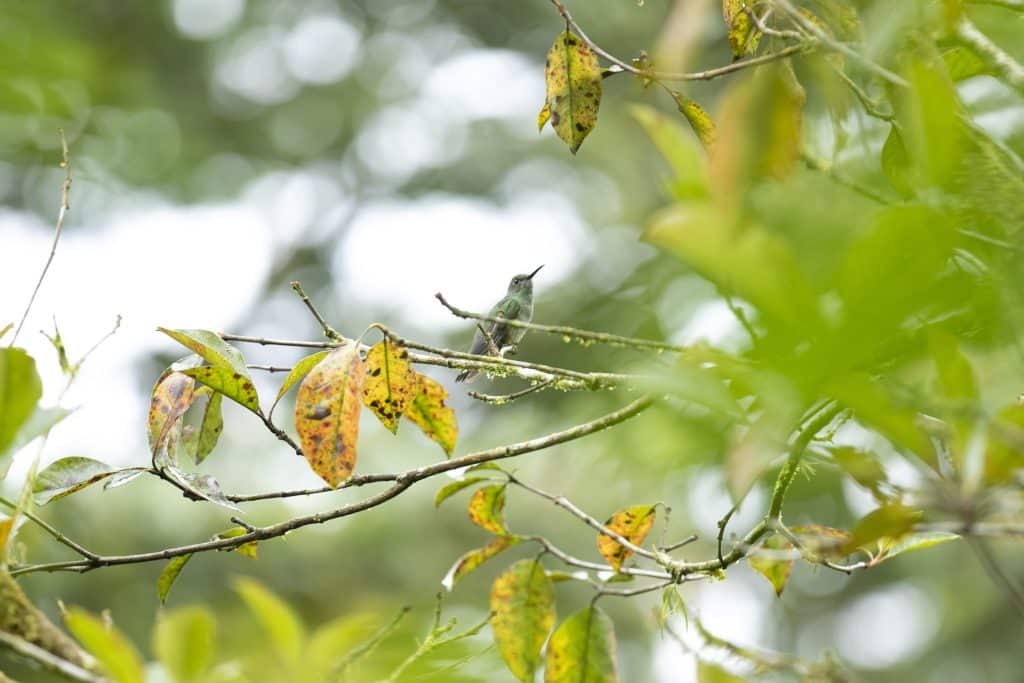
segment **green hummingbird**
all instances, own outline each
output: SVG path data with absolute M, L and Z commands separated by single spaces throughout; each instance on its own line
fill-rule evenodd
M 529 274 L 518 274 L 511 279 L 506 295 L 491 310 L 488 317 L 530 322 L 533 314 L 533 278 L 543 266 L 542 265 Z M 468 353 L 479 355 L 494 355 L 495 350 L 501 355 L 514 350 L 525 334 L 526 328 L 510 326 L 501 322 L 482 322 L 480 326 L 486 326 L 487 335 L 483 334 L 479 325 Z M 456 381 L 461 382 L 471 381 L 479 375 L 479 370 L 465 370 L 457 376 Z

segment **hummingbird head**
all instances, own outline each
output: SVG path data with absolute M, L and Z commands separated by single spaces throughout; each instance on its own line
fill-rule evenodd
M 514 276 L 509 283 L 508 294 L 512 294 L 520 292 L 524 292 L 528 294 L 532 294 L 532 279 L 543 266 L 542 265 L 529 274 L 519 274 Z

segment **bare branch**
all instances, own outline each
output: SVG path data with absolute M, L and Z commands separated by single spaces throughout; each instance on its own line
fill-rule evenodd
M 1024 66 L 992 41 L 968 18 L 963 14 L 955 26 L 955 37 L 958 42 L 969 49 L 993 72 L 1020 94 L 1024 96 Z
M 478 400 L 496 405 L 503 405 L 519 398 L 544 389 L 552 384 L 554 380 L 546 380 L 546 381 L 535 384 L 524 389 L 510 394 L 502 395 L 493 395 L 483 394 L 473 391 L 468 392 L 469 396 Z
M 15 652 L 36 662 L 44 668 L 71 680 L 86 683 L 111 683 L 109 679 L 89 671 L 50 652 L 28 641 L 4 631 L 0 631 L 0 644 Z

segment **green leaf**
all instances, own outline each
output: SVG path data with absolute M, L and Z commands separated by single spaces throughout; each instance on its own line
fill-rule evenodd
M 693 139 L 676 117 L 670 117 L 651 107 L 640 105 L 633 105 L 628 108 L 631 115 L 643 129 L 666 162 L 673 173 L 670 190 L 675 197 L 681 199 L 706 197 L 708 193 L 708 182 L 700 149 Z
M 746 683 L 747 679 L 743 677 L 737 676 L 727 671 L 718 665 L 702 661 L 698 661 L 697 666 L 697 683 Z
M 365 358 L 366 368 L 366 380 L 363 387 L 362 401 L 376 415 L 383 425 L 393 433 L 397 432 L 400 417 L 405 413 L 408 404 L 419 387 L 416 377 L 408 360 L 408 350 L 386 337 L 368 351 Z
M 881 540 L 887 539 L 894 542 L 909 533 L 915 524 L 922 519 L 922 511 L 899 504 L 883 505 L 861 519 L 851 532 L 851 536 L 842 549 L 843 554 L 849 554 L 859 549 Z
M 0 328 L 0 340 L 14 327 L 14 323 L 12 322 L 7 324 L 2 328 Z
M 714 124 L 709 115 L 698 103 L 677 91 L 670 91 L 680 112 L 684 115 L 693 131 L 705 149 L 709 150 L 713 145 L 716 139 L 716 132 Z
M 899 91 L 895 109 L 915 180 L 914 186 L 953 187 L 958 181 L 956 173 L 966 142 L 963 127 L 959 119 L 962 110 L 953 84 L 935 63 L 914 62 L 907 70 L 905 75 L 911 86 Z
M 233 549 L 233 550 L 251 559 L 257 559 L 258 552 L 257 548 L 258 544 L 257 541 L 251 541 L 243 544 Z M 234 538 L 248 533 L 247 529 L 240 527 L 234 527 L 218 534 L 213 538 L 218 539 Z
M 886 548 L 885 555 L 886 560 L 907 552 L 927 548 L 954 540 L 958 540 L 960 536 L 954 533 L 946 532 L 923 532 L 912 534 Z
M 482 481 L 487 481 L 486 477 L 478 477 L 467 477 L 452 482 L 439 489 L 435 497 L 434 503 L 436 507 L 453 495 L 464 489 Z
M 952 82 L 959 82 L 978 75 L 990 75 L 991 72 L 985 63 L 970 50 L 963 47 L 956 47 L 942 51 L 942 57 Z
M 305 638 L 304 628 L 298 616 L 291 607 L 259 582 L 249 578 L 239 577 L 235 582 L 235 589 L 251 611 L 259 621 L 268 634 L 274 647 L 281 657 L 290 662 L 298 661 Z
M 65 625 L 86 650 L 95 657 L 109 678 L 116 683 L 144 683 L 144 670 L 141 658 L 129 640 L 111 624 L 79 608 L 70 608 L 64 615 Z
M 635 545 L 641 545 L 654 524 L 656 517 L 656 505 L 639 505 L 623 509 L 613 514 L 603 525 L 610 530 L 618 534 Z M 608 562 L 614 571 L 618 572 L 624 562 L 632 555 L 633 551 L 611 538 L 599 533 L 597 537 L 597 545 L 600 553 Z
M 831 449 L 832 457 L 840 468 L 860 485 L 869 490 L 877 492 L 879 484 L 887 480 L 886 472 L 876 457 L 868 453 L 849 446 L 841 446 Z
M 575 613 L 562 622 L 551 637 L 547 652 L 545 676 L 545 683 L 614 683 L 618 681 L 618 676 L 615 657 L 616 643 L 612 621 L 600 608 L 591 606 Z
M 662 593 L 661 608 L 659 615 L 659 624 L 661 628 L 664 628 L 669 617 L 673 614 L 678 612 L 682 614 L 688 625 L 688 613 L 686 605 L 681 596 L 676 585 L 670 585 L 664 589 Z
M 7 445 L 7 452 L 15 453 L 38 437 L 47 435 L 51 429 L 74 411 L 59 406 L 49 407 L 36 406 L 29 418 L 24 421 L 11 442 Z
M 412 397 L 406 408 L 405 417 L 413 422 L 431 439 L 440 445 L 446 454 L 450 457 L 456 445 L 458 434 L 458 427 L 454 410 L 445 404 L 448 394 L 443 386 L 429 377 L 414 372 L 417 384 Z
M 307 356 L 299 360 L 292 368 L 286 377 L 280 388 L 268 414 L 268 417 L 273 415 L 274 410 L 281 399 L 287 393 L 289 389 L 301 380 L 318 364 L 331 352 L 328 350 L 323 350 Z
M 158 327 L 157 329 L 192 351 L 206 361 L 210 366 L 233 371 L 244 376 L 248 376 L 244 358 L 239 350 L 227 343 L 213 332 L 197 329 L 174 330 Z
M 467 509 L 470 520 L 478 526 L 492 533 L 499 535 L 507 535 L 508 533 L 504 526 L 504 519 L 505 485 L 492 485 L 477 489 L 470 499 Z
M 978 399 L 979 391 L 974 372 L 970 362 L 960 349 L 957 338 L 951 334 L 936 328 L 929 331 L 928 339 L 930 352 L 935 363 L 940 391 L 944 397 L 971 405 Z
M 191 377 L 221 394 L 233 400 L 254 413 L 259 413 L 259 399 L 254 385 L 249 375 L 239 373 L 233 369 L 213 366 L 202 366 L 195 368 L 185 369 L 181 373 Z
M 984 461 L 984 481 L 990 484 L 1002 484 L 1011 480 L 1017 470 L 1024 469 L 1024 404 L 1017 402 L 1001 409 L 990 424 Z
M 213 612 L 203 607 L 193 606 L 159 613 L 154 631 L 153 640 L 153 648 L 159 660 L 171 675 L 176 683 L 189 683 L 202 680 L 213 660 L 216 622 Z
M 172 557 L 161 573 L 157 582 L 158 595 L 162 604 L 166 603 L 167 597 L 171 589 L 184 567 L 191 558 L 193 553 Z
M 37 504 L 42 505 L 72 494 L 92 484 L 107 478 L 121 471 L 99 461 L 83 457 L 66 457 L 53 462 L 37 475 L 33 490 Z
M 794 560 L 784 560 L 769 556 L 783 551 L 792 550 L 793 546 L 786 538 L 778 534 L 774 534 L 765 540 L 759 547 L 769 552 L 759 557 L 756 552 L 748 557 L 748 562 L 751 568 L 763 575 L 772 585 L 777 596 L 780 598 L 791 571 Z
M 355 466 L 362 390 L 366 369 L 353 342 L 332 351 L 309 372 L 300 385 L 295 406 L 295 423 L 303 452 L 313 471 L 332 487 L 336 487 L 350 476 Z
M 212 392 L 203 408 L 198 428 L 195 432 L 197 436 L 194 454 L 195 464 L 201 464 L 214 449 L 223 429 L 223 420 L 221 407 L 222 401 L 222 393 Z
M 589 46 L 578 37 L 567 31 L 557 37 L 548 53 L 545 71 L 546 89 L 546 101 L 551 123 L 557 134 L 569 147 L 571 152 L 575 154 L 588 134 L 595 126 L 602 93 L 602 77 L 597 58 Z
M 534 674 L 540 663 L 541 649 L 555 621 L 554 588 L 539 561 L 521 560 L 511 566 L 493 582 L 490 594 L 491 622 L 495 643 L 502 658 L 514 676 L 521 681 L 533 681 Z
M 36 368 L 35 360 L 21 348 L 7 347 L 0 349 L 0 455 L 5 455 L 22 427 L 36 409 L 38 401 L 42 393 L 42 384 Z
M 493 558 L 505 550 L 516 545 L 522 540 L 518 537 L 507 535 L 496 537 L 484 547 L 470 551 L 459 558 L 451 568 L 442 582 L 450 590 L 459 580 L 473 571 L 484 563 Z
M 909 158 L 897 126 L 893 124 L 882 148 L 881 159 L 882 169 L 891 186 L 904 198 L 912 198 L 916 193 L 912 184 L 912 177 Z
M 744 9 L 745 0 L 723 0 L 722 5 L 723 16 L 727 29 L 727 37 L 734 58 L 738 59 L 755 52 L 760 41 L 761 35 Z

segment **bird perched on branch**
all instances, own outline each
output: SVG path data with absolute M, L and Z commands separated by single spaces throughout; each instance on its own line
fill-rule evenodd
M 533 278 L 543 266 L 542 265 L 529 274 L 518 274 L 511 279 L 506 295 L 491 310 L 487 317 L 530 322 L 533 314 Z M 525 334 L 526 328 L 511 326 L 501 322 L 480 321 L 469 353 L 479 355 L 503 356 L 507 353 L 513 352 Z M 479 370 L 465 370 L 457 376 L 456 381 L 461 382 L 473 381 L 479 374 Z

